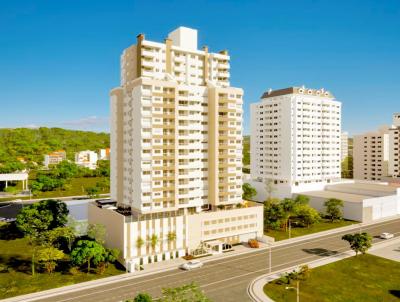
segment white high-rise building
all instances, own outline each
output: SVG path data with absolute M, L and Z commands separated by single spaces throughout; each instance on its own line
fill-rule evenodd
M 274 183 L 277 197 L 287 197 L 299 192 L 323 189 L 326 184 L 340 179 L 341 165 L 341 104 L 330 92 L 323 89 L 318 90 L 301 87 L 292 87 L 284 89 L 267 91 L 262 96 L 260 102 L 251 105 L 251 174 L 253 178 Z
M 393 124 L 389 131 L 389 156 L 388 173 L 390 177 L 395 178 L 400 178 L 400 113 L 395 113 L 393 116 Z
M 243 89 L 230 87 L 229 54 L 225 51 L 211 54 L 206 46 L 199 50 L 197 46 L 197 30 L 181 27 L 169 34 L 163 43 L 146 40 L 143 34 L 137 35 L 137 44 L 125 49 L 121 57 L 121 86 L 111 90 L 111 199 L 117 202 L 117 211 L 101 211 L 99 207 L 92 207 L 90 218 L 93 222 L 104 223 L 113 235 L 108 238 L 108 245 L 120 248 L 129 269 L 134 270 L 138 265 L 182 255 L 199 253 L 199 244 L 205 244 L 215 251 L 219 251 L 230 244 L 263 235 L 263 208 L 242 200 L 242 147 Z M 159 243 L 150 248 L 147 244 L 156 235 Z M 116 230 L 120 218 L 126 226 Z M 175 233 L 174 243 L 169 242 L 171 232 Z M 137 243 L 143 239 L 144 247 Z M 122 233 L 121 237 L 117 240 L 117 233 Z M 113 219 L 115 223 L 107 223 Z

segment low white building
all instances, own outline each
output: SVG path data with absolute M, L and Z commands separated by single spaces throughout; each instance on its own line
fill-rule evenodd
M 201 255 L 219 253 L 231 248 L 233 244 L 245 242 L 253 238 L 263 239 L 263 205 L 251 202 L 244 202 L 242 207 L 232 206 L 230 208 L 191 213 L 187 211 L 164 212 L 142 215 L 128 210 L 123 214 L 121 210 L 117 211 L 116 205 L 109 202 L 104 203 L 90 203 L 88 213 L 88 220 L 92 223 L 99 223 L 105 225 L 107 231 L 106 240 L 108 248 L 118 248 L 121 252 L 120 259 L 130 272 L 140 270 L 141 265 L 181 257 L 187 255 Z
M 325 212 L 324 202 L 332 198 L 340 199 L 344 202 L 343 213 L 345 219 L 348 219 L 363 222 L 370 222 L 375 220 L 389 217 L 400 214 L 400 187 L 391 186 L 384 183 L 360 182 L 352 182 L 326 186 L 324 190 L 318 191 L 303 192 L 302 195 L 307 195 L 310 199 L 310 205 L 317 210 L 321 212 Z
M 84 150 L 86 151 L 81 151 L 76 153 L 75 156 L 75 163 L 80 166 L 88 168 L 92 170 L 96 169 L 97 167 L 98 155 L 96 152 L 88 150 Z
M 110 148 L 107 148 L 103 149 L 99 149 L 98 156 L 98 160 L 110 160 Z

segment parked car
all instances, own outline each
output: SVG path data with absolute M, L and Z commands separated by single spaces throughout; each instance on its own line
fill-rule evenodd
M 386 232 L 385 232 L 381 234 L 380 233 L 380 238 L 383 239 L 389 239 L 394 237 L 394 234 Z
M 194 260 L 187 262 L 181 265 L 180 268 L 184 270 L 189 270 L 187 271 L 197 268 L 201 268 L 203 265 L 203 263 L 197 260 Z

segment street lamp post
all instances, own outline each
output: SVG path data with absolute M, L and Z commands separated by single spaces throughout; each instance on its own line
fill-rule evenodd
M 299 280 L 297 280 L 296 283 L 296 287 L 287 287 L 284 289 L 292 289 L 296 290 L 296 301 L 299 302 L 300 302 L 299 291 Z
M 272 246 L 270 243 L 269 248 L 269 273 L 273 272 L 272 271 Z

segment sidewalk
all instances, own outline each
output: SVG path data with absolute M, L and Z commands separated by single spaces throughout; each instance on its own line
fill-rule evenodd
M 187 261 L 181 258 L 177 258 L 172 260 L 149 264 L 145 265 L 143 271 L 122 274 L 117 276 L 109 277 L 62 287 L 14 297 L 1 300 L 3 302 L 22 302 L 37 301 L 41 299 L 52 297 L 60 294 L 64 294 L 68 292 L 73 292 L 81 290 L 94 288 L 99 286 L 112 284 L 117 282 L 129 280 L 152 275 L 163 272 L 166 272 L 178 269 L 180 265 Z M 206 263 L 217 260 L 255 252 L 269 247 L 266 244 L 260 243 L 260 248 L 254 249 L 241 245 L 235 246 L 233 251 L 230 251 L 225 253 L 217 254 L 200 258 L 201 262 Z
M 1 301 L 8 302 L 36 301 L 42 298 L 52 297 L 53 296 L 68 292 L 72 292 L 92 288 L 103 285 L 111 284 L 125 280 L 129 280 L 137 278 L 178 269 L 179 265 L 186 261 L 178 257 L 178 259 L 144 265 L 145 270 L 138 272 L 122 274 L 117 276 L 109 277 L 95 280 L 62 287 L 10 298 Z M 260 248 L 256 249 L 252 249 L 241 245 L 234 247 L 234 251 L 205 257 L 199 259 L 204 263 L 217 260 L 260 251 L 297 242 L 305 241 L 311 239 L 327 235 L 348 231 L 357 230 L 361 227 L 372 225 L 377 223 L 399 219 L 400 215 L 370 223 L 362 224 L 356 224 L 344 227 L 293 238 L 280 241 L 271 244 L 261 243 L 260 241 Z
M 296 265 L 289 268 L 284 269 L 277 272 L 262 275 L 253 280 L 249 285 L 247 290 L 248 294 L 253 301 L 258 302 L 275 302 L 265 294 L 263 289 L 265 284 L 279 278 L 283 273 L 289 272 L 295 270 L 300 266 Z M 312 261 L 304 264 L 308 264 L 310 268 L 314 268 L 338 261 L 355 255 L 355 252 L 351 251 L 347 251 L 345 252 Z M 400 243 L 400 238 L 398 237 L 385 241 L 376 243 L 370 248 L 368 252 L 373 252 L 376 250 L 395 244 Z
M 363 227 L 366 227 L 380 223 L 387 222 L 389 222 L 393 220 L 400 219 L 400 215 L 396 215 L 390 217 L 381 219 L 366 223 L 358 223 L 343 227 L 336 228 L 329 230 L 314 233 L 307 235 L 300 236 L 271 243 L 272 247 L 281 246 L 297 242 L 299 242 L 307 240 L 316 238 L 327 235 L 334 234 L 347 231 L 360 230 L 361 228 L 361 232 Z

